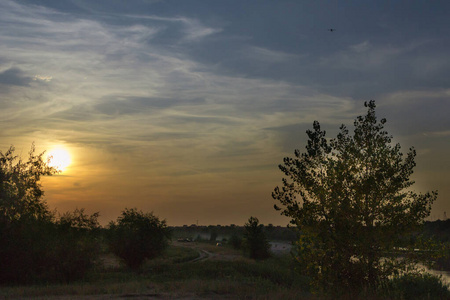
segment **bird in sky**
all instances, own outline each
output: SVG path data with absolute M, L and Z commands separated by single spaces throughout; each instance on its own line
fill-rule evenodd
M 336 29 L 331 28 L 327 30 L 331 32 L 336 31 Z

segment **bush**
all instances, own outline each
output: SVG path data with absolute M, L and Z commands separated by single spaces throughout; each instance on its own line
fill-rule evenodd
M 112 252 L 123 260 L 127 266 L 134 270 L 139 269 L 146 259 L 152 259 L 162 254 L 168 245 L 168 241 L 170 237 L 170 233 L 165 220 L 161 221 L 151 213 L 144 213 L 135 209 L 125 209 L 118 218 L 117 222 L 110 223 L 109 228 L 109 244 Z
M 90 228 L 81 229 L 58 220 L 17 220 L 0 226 L 1 245 L 0 250 L 0 282 L 9 283 L 52 282 L 68 282 L 83 278 L 88 271 L 93 265 L 97 257 L 97 245 L 94 234 Z
M 73 212 L 68 212 L 62 215 L 56 224 L 57 228 L 56 237 L 56 244 L 49 253 L 56 259 L 56 273 L 65 281 L 71 281 L 82 278 L 94 264 L 98 256 L 100 248 L 97 238 L 100 227 L 98 220 L 99 213 L 95 213 L 90 216 L 84 213 L 84 209 L 77 209 Z
M 264 230 L 264 225 L 260 224 L 258 219 L 254 217 L 250 217 L 248 221 L 245 225 L 244 237 L 243 244 L 244 251 L 250 258 L 257 259 L 264 259 L 270 257 L 270 251 L 269 253 L 270 246 L 265 235 Z
M 51 223 L 47 222 L 40 222 L 29 220 L 28 221 L 20 220 L 13 222 L 3 222 L 3 219 L 0 226 L 0 283 L 23 283 L 35 281 L 40 277 L 43 277 L 44 273 L 47 270 L 46 253 L 48 242 L 52 235 L 48 233 L 53 229 Z

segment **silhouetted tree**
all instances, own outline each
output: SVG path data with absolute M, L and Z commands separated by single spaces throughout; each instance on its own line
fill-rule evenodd
M 49 167 L 43 159 L 44 152 L 36 156 L 34 144 L 29 154 L 28 161 L 24 161 L 19 157 L 15 155 L 13 146 L 4 153 L 0 152 L 0 283 L 22 283 L 38 281 L 69 281 L 83 277 L 96 258 L 96 245 L 91 233 L 91 229 L 98 225 L 97 218 L 98 214 L 88 217 L 80 210 L 73 213 L 66 213 L 58 221 L 54 213 L 50 212 L 46 203 L 43 199 L 44 193 L 40 184 L 41 176 L 54 174 L 56 169 Z
M 136 270 L 140 268 L 146 259 L 152 259 L 162 254 L 168 245 L 168 241 L 170 238 L 170 233 L 165 220 L 160 221 L 153 213 L 145 213 L 134 208 L 132 209 L 125 209 L 115 222 L 109 223 L 110 239 L 110 245 L 112 252 L 122 259 L 132 269 Z
M 264 232 L 264 225 L 259 224 L 259 220 L 255 217 L 250 217 L 247 223 L 245 223 L 244 228 L 245 227 L 243 244 L 244 250 L 251 258 L 256 259 L 264 259 L 270 257 L 270 245 L 268 241 Z
M 47 234 L 54 229 L 52 221 L 54 216 L 49 210 L 46 203 L 42 198 L 44 193 L 41 188 L 40 181 L 41 176 L 54 174 L 56 170 L 49 167 L 43 160 L 44 153 L 35 156 L 35 148 L 33 144 L 28 159 L 24 161 L 14 154 L 15 148 L 11 147 L 4 153 L 0 152 L 0 282 L 24 282 L 34 280 L 42 276 L 41 270 L 45 269 L 46 263 L 45 259 L 47 246 L 51 240 L 52 235 Z
M 28 161 L 23 161 L 21 158 L 14 154 L 15 148 L 11 147 L 4 153 L 0 152 L 0 220 L 5 223 L 9 223 L 24 219 L 35 220 L 51 220 L 52 216 L 45 201 L 42 198 L 44 194 L 40 182 L 41 176 L 55 174 L 57 170 L 49 166 L 43 159 L 44 152 L 36 156 L 34 143 L 29 153 Z
M 355 289 L 364 286 L 375 286 L 402 268 L 406 262 L 387 257 L 399 244 L 400 238 L 416 228 L 430 213 L 431 205 L 437 197 L 437 193 L 416 194 L 409 189 L 414 183 L 410 178 L 415 166 L 414 158 L 417 154 L 412 147 L 404 158 L 399 144 L 391 145 L 392 137 L 383 128 L 386 120 L 382 119 L 378 122 L 375 113 L 375 104 L 373 100 L 364 104 L 368 109 L 367 115 L 357 117 L 354 123 L 354 132 L 351 136 L 346 126 L 342 125 L 336 139 L 327 140 L 317 121 L 313 124 L 314 130 L 307 130 L 308 139 L 305 154 L 296 149 L 294 158 L 287 157 L 279 167 L 287 177 L 282 180 L 282 188 L 276 187 L 273 196 L 284 208 L 274 207 L 292 219 L 291 223 L 296 225 L 302 234 L 297 242 L 297 259 L 312 278 L 317 287 L 331 290 L 344 288 Z

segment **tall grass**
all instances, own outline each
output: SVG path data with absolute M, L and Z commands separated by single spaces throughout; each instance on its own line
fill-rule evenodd
M 280 295 L 284 299 L 300 299 L 309 297 L 307 278 L 301 276 L 291 268 L 289 257 L 272 258 L 261 262 L 257 262 L 244 258 L 233 261 L 209 260 L 194 262 L 187 262 L 198 256 L 197 250 L 188 248 L 171 246 L 163 257 L 146 262 L 139 274 L 124 267 L 95 269 L 82 281 L 70 284 L 41 285 L 8 287 L 0 288 L 0 298 L 19 297 L 39 297 L 66 295 L 76 296 L 87 295 L 107 295 L 111 294 L 128 295 L 169 295 L 173 297 L 188 295 L 195 295 L 208 298 L 229 297 L 236 299 L 275 299 Z M 227 251 L 226 248 L 219 251 Z
M 195 246 L 203 249 L 204 245 L 189 245 L 194 248 L 170 246 L 162 257 L 147 261 L 138 273 L 131 270 L 122 263 L 113 268 L 99 267 L 94 269 L 82 280 L 69 284 L 60 284 L 24 286 L 5 286 L 0 289 L 0 299 L 60 296 L 79 298 L 87 295 L 131 297 L 145 297 L 151 295 L 155 297 L 168 298 L 241 299 L 330 299 L 323 295 L 314 295 L 309 292 L 309 278 L 300 274 L 293 263 L 289 255 L 273 257 L 263 261 L 256 261 L 242 257 L 231 260 L 224 260 L 208 259 L 195 262 L 191 261 L 199 256 Z M 352 294 L 345 299 L 450 299 L 447 287 L 437 278 L 432 276 L 416 274 L 395 278 L 380 286 L 378 290 L 370 291 L 357 295 Z M 235 254 L 237 252 L 226 247 L 206 248 L 210 250 L 214 249 L 217 255 Z

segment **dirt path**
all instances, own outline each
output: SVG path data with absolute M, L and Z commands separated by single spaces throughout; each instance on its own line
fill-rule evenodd
M 173 246 L 189 248 L 194 249 L 199 252 L 199 257 L 187 262 L 196 262 L 210 260 L 224 260 L 229 261 L 241 259 L 243 258 L 242 253 L 228 248 L 206 244 L 193 242 L 189 243 L 173 242 L 172 244 Z
M 205 250 L 201 249 L 195 249 L 198 251 L 199 255 L 200 256 L 192 260 L 186 262 L 195 262 L 208 259 L 213 256 L 214 256 L 214 254 Z

